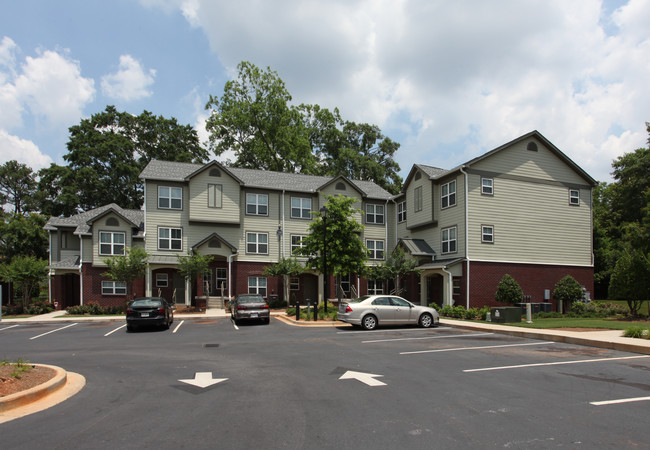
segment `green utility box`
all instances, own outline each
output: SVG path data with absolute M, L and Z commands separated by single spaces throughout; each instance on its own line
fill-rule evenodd
M 521 322 L 522 314 L 522 307 L 491 307 L 491 321 L 495 323 L 514 323 Z

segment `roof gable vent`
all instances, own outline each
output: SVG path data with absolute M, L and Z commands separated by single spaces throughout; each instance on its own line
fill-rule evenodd
M 113 217 L 109 217 L 106 221 L 106 226 L 119 226 L 119 222 L 117 218 Z
M 209 176 L 214 177 L 221 177 L 221 171 L 217 168 L 212 168 L 209 172 Z
M 532 141 L 527 144 L 527 150 L 532 151 L 538 151 L 538 147 L 536 143 Z
M 341 182 L 338 182 L 335 187 L 336 190 L 346 191 L 346 187 L 345 183 Z

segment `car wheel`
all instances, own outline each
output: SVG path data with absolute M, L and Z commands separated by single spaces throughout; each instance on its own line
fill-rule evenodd
M 168 317 L 164 324 L 164 329 L 167 329 L 167 331 L 170 327 L 170 322 L 169 317 Z
M 270 322 L 270 318 L 266 318 L 265 320 L 264 318 L 264 323 L 268 325 Z
M 372 330 L 376 328 L 378 323 L 377 324 L 377 319 L 374 315 L 370 314 L 369 314 L 362 319 L 362 327 L 366 330 Z
M 427 313 L 425 313 L 420 316 L 419 322 L 418 322 L 420 327 L 424 328 L 428 328 L 432 326 L 433 324 L 433 319 L 431 315 Z
M 128 332 L 133 332 L 134 330 L 134 326 L 127 324 L 126 328 Z

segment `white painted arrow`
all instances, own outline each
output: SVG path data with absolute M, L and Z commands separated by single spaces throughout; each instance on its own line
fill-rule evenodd
M 387 384 L 375 379 L 377 377 L 383 377 L 383 375 L 378 375 L 374 374 L 364 373 L 353 371 L 348 371 L 338 379 L 355 379 L 370 386 L 381 386 Z
M 178 381 L 188 384 L 203 388 L 222 382 L 228 380 L 228 378 L 212 378 L 212 372 L 197 372 L 194 379 L 179 379 Z

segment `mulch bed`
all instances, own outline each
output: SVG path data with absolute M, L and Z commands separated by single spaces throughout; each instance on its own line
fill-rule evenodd
M 20 378 L 13 377 L 11 373 L 15 371 L 14 365 L 0 365 L 0 397 L 6 396 L 35 387 L 48 381 L 56 376 L 56 371 L 50 368 L 32 365 L 29 371 L 21 372 Z

